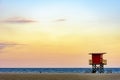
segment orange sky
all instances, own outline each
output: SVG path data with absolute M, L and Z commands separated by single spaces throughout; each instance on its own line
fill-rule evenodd
M 47 2 L 42 1 L 44 0 L 19 1 L 13 0 L 12 4 L 9 0 L 4 0 L 0 2 L 0 11 L 2 12 L 0 15 L 0 63 L 0 67 L 91 67 L 88 62 L 88 60 L 92 57 L 87 53 L 96 52 L 104 52 L 108 53 L 104 55 L 104 58 L 108 60 L 108 65 L 105 67 L 120 67 L 120 64 L 118 64 L 120 60 L 120 31 L 119 33 L 120 27 L 120 19 L 118 5 L 116 0 L 114 1 L 110 1 L 106 0 L 103 5 L 103 1 L 92 0 L 91 2 L 87 0 L 83 1 L 72 0 L 68 1 L 66 0 L 56 1 L 52 0 Z M 103 7 L 100 6 L 102 5 Z M 112 8 L 110 7 L 113 6 Z

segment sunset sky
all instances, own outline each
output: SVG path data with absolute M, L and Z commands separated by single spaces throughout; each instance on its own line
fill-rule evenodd
M 92 58 L 91 57 L 88 53 L 95 52 L 105 52 L 108 53 L 104 55 L 104 58 L 107 59 L 108 63 L 105 67 L 120 67 L 120 0 L 0 0 L 0 67 L 90 67 L 88 60 Z

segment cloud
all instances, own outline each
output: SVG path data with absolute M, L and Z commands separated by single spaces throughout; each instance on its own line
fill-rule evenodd
M 11 42 L 0 42 L 0 50 L 10 47 L 14 47 L 20 45 L 25 45 L 23 44 L 19 44 Z
M 20 23 L 18 24 L 26 23 L 30 23 L 37 22 L 35 20 L 23 18 L 24 17 L 12 17 L 14 18 L 9 18 L 3 21 L 3 22 L 10 23 Z
M 63 18 L 55 20 L 57 22 L 63 22 L 67 20 Z

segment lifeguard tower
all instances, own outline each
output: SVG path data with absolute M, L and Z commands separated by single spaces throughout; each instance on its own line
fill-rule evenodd
M 107 54 L 105 53 L 90 53 L 88 54 L 92 55 L 92 59 L 90 60 L 89 61 L 89 65 L 92 65 L 92 73 L 96 73 L 96 72 L 100 73 L 104 73 L 104 65 L 108 64 L 107 63 L 107 62 L 108 61 L 103 59 L 103 54 Z

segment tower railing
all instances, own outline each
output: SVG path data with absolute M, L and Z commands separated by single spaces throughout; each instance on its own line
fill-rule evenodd
M 107 60 L 104 59 L 100 62 L 102 62 L 102 64 L 107 65 Z M 89 61 L 89 65 L 92 65 L 93 63 L 91 59 Z

